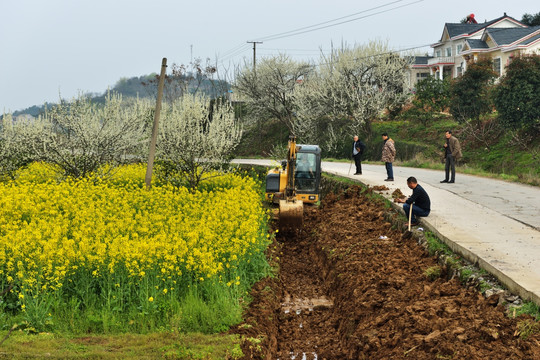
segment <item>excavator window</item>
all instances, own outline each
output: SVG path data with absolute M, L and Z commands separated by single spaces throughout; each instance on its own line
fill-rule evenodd
M 295 177 L 296 189 L 304 191 L 315 191 L 316 183 L 316 154 L 310 153 L 298 153 L 297 156 L 295 168 Z

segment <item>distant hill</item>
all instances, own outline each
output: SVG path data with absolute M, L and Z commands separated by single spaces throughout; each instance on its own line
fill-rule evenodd
M 118 80 L 114 86 L 108 90 L 121 94 L 125 97 L 155 98 L 157 91 L 157 79 L 158 75 L 155 73 L 152 74 L 128 78 L 125 77 Z M 204 80 L 199 83 L 193 79 L 188 87 L 188 92 L 199 91 L 211 97 L 217 97 L 223 95 L 222 93 L 230 89 L 230 84 L 221 80 Z M 12 115 L 16 117 L 23 115 L 29 115 L 36 117 L 44 112 L 46 106 L 50 108 L 56 103 L 44 103 L 46 104 L 34 105 L 25 109 L 13 112 Z M 87 93 L 86 95 L 90 97 L 94 103 L 104 103 L 108 89 L 101 93 Z M 4 116 L 0 113 L 0 119 Z

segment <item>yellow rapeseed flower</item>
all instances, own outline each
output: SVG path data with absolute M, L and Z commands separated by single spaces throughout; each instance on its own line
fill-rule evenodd
M 85 276 L 117 288 L 122 284 L 138 284 L 153 276 L 172 290 L 169 284 L 187 284 L 194 279 L 211 282 L 220 278 L 231 279 L 242 266 L 250 263 L 252 258 L 261 254 L 270 240 L 264 225 L 269 216 L 262 206 L 258 183 L 252 179 L 230 174 L 215 177 L 202 184 L 200 191 L 190 192 L 185 188 L 168 185 L 154 186 L 150 192 L 144 187 L 145 165 L 131 165 L 118 168 L 111 180 L 83 179 L 69 179 L 61 181 L 47 165 L 36 163 L 19 172 L 17 181 L 0 182 L 0 281 L 17 286 L 44 292 L 60 290 L 67 283 L 76 283 Z

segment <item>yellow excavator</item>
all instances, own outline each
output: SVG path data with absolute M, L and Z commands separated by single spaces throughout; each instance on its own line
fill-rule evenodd
M 303 203 L 315 203 L 319 201 L 319 190 L 321 174 L 321 148 L 317 145 L 306 145 L 296 144 L 296 137 L 292 135 L 289 138 L 287 159 L 282 162 L 281 167 L 277 167 L 270 170 L 266 177 L 266 199 L 269 201 L 279 205 L 279 227 L 280 231 L 293 231 L 301 229 L 303 225 Z

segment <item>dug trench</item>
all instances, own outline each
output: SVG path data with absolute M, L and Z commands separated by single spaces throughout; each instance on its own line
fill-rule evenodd
M 373 195 L 374 190 L 353 186 L 337 194 L 328 194 L 318 207 L 306 207 L 303 229 L 295 235 L 277 233 L 276 241 L 270 246 L 268 256 L 276 271 L 276 276 L 264 279 L 255 285 L 251 294 L 253 300 L 245 314 L 245 321 L 231 331 L 241 335 L 244 359 L 506 359 L 540 359 L 540 337 L 537 330 L 526 337 L 523 328 L 539 327 L 530 316 L 509 318 L 496 295 L 486 298 L 473 288 L 464 287 L 458 279 L 446 276 L 447 269 L 439 265 L 436 258 L 428 254 L 415 240 L 404 237 L 401 228 L 388 220 L 389 209 Z M 440 275 L 428 276 L 428 269 L 440 269 Z

